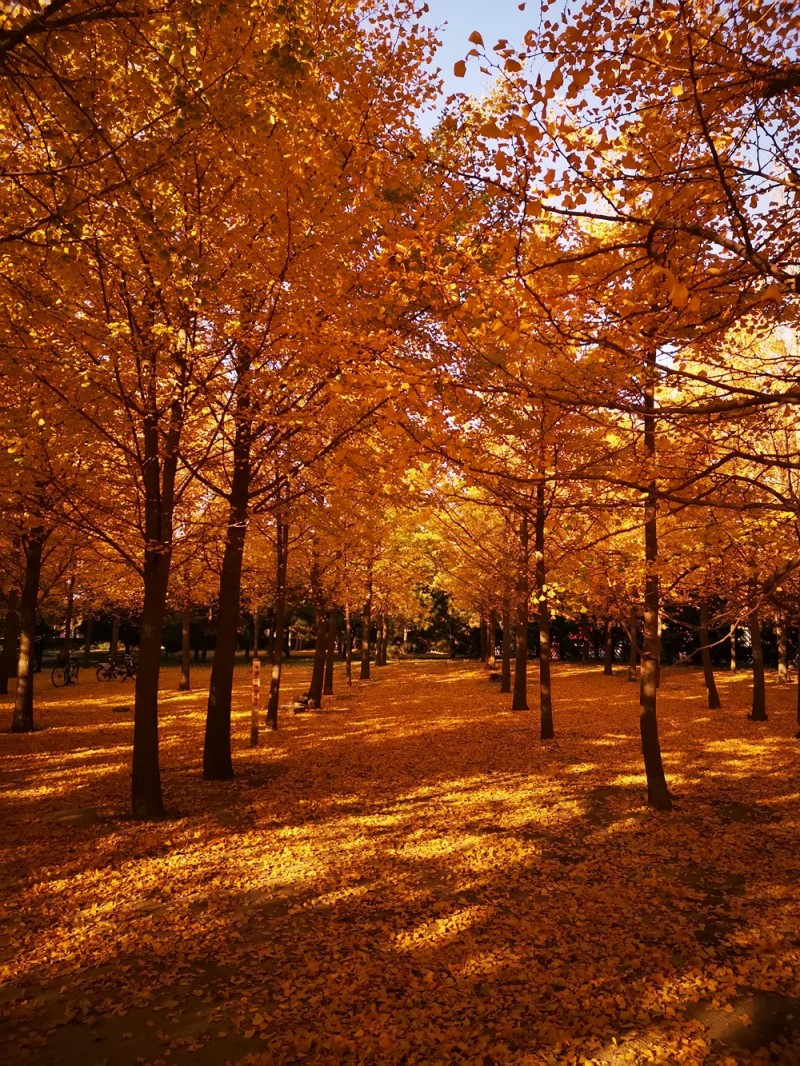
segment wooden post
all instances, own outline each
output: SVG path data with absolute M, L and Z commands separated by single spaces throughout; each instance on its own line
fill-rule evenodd
M 258 716 L 260 697 L 260 659 L 254 655 L 252 662 L 252 705 L 251 716 L 250 747 L 258 746 L 259 734 L 259 729 Z

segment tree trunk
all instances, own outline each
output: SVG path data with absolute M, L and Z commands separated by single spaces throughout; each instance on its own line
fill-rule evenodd
M 386 620 L 384 612 L 380 612 L 376 628 L 376 646 L 375 663 L 378 668 L 386 665 L 385 647 L 387 634 Z
M 370 636 L 372 607 L 373 585 L 372 579 L 373 565 L 370 559 L 367 572 L 367 594 L 364 605 L 362 616 L 360 680 L 370 679 Z
M 288 561 L 288 541 L 289 529 L 278 511 L 276 518 L 276 587 L 274 609 L 274 637 L 271 660 L 272 665 L 266 725 L 274 730 L 278 729 L 278 710 L 284 643 L 287 565 Z
M 502 640 L 502 660 L 500 693 L 511 693 L 511 618 L 510 599 L 507 595 L 503 597 L 502 618 L 503 635 Z
M 488 658 L 487 620 L 482 612 L 479 621 L 480 658 L 481 663 L 486 663 Z
M 16 676 L 20 627 L 19 606 L 19 598 L 16 591 L 11 591 L 9 595 L 4 627 L 3 648 L 0 658 L 0 694 L 8 694 L 8 682 L 10 678 Z
M 181 673 L 178 687 L 178 691 L 190 691 L 191 687 L 190 676 L 191 652 L 191 625 L 192 611 L 191 604 L 187 600 L 183 606 L 181 632 L 182 642 Z
M 516 616 L 516 652 L 512 706 L 512 711 L 528 711 L 527 694 L 527 652 L 528 616 L 530 592 L 529 585 L 529 548 L 528 515 L 524 514 L 520 522 L 518 571 L 516 590 L 517 595 Z
M 67 597 L 64 638 L 63 647 L 63 657 L 65 661 L 69 658 L 71 650 L 74 609 L 74 592 L 75 578 L 73 574 L 68 580 L 67 585 Z
M 388 624 L 386 616 L 382 611 L 380 618 L 381 642 L 381 647 L 378 665 L 382 666 L 386 666 L 388 661 Z
M 144 571 L 144 601 L 141 619 L 141 633 L 135 687 L 132 786 L 132 810 L 134 818 L 149 819 L 162 817 L 164 813 L 160 776 L 158 729 L 158 699 L 162 636 L 169 576 L 170 552 L 165 545 L 161 552 L 156 548 L 146 548 Z
M 318 707 L 322 705 L 323 687 L 327 645 L 328 622 L 324 604 L 317 604 L 315 611 L 315 649 L 311 679 L 308 691 L 309 701 L 314 703 Z
M 709 618 L 709 607 L 707 601 L 702 600 L 700 604 L 700 640 L 702 663 L 705 683 L 707 690 L 709 709 L 718 709 L 721 705 L 715 681 L 710 649 Z
M 161 668 L 161 646 L 166 608 L 166 592 L 170 582 L 173 536 L 173 515 L 175 504 L 175 479 L 177 475 L 182 409 L 177 400 L 173 405 L 165 437 L 162 443 L 156 394 L 156 363 L 154 358 L 146 364 L 147 411 L 143 425 L 142 481 L 144 490 L 144 563 L 143 574 L 144 598 L 133 709 L 133 765 L 131 777 L 131 805 L 133 818 L 148 819 L 162 818 L 164 813 L 158 747 L 158 685 Z
M 737 668 L 736 661 L 736 633 L 737 627 L 733 624 L 730 628 L 729 638 L 730 644 L 730 670 L 734 672 Z
M 614 649 L 613 644 L 613 625 L 612 620 L 606 617 L 604 627 L 604 675 L 610 676 L 613 675 L 613 653 Z
M 275 609 L 274 604 L 269 609 L 267 613 L 266 634 L 266 654 L 269 662 L 273 662 L 273 649 L 275 636 L 274 632 L 275 622 Z
M 660 588 L 657 567 L 658 552 L 656 483 L 654 476 L 649 482 L 644 504 L 645 571 L 644 602 L 644 628 L 641 664 L 641 702 L 640 731 L 647 782 L 649 805 L 660 810 L 671 810 L 672 804 L 664 773 L 658 733 L 656 705 L 658 660 L 660 655 L 659 624 Z M 644 398 L 644 435 L 645 451 L 650 468 L 654 468 L 656 451 L 655 381 L 656 367 L 656 354 L 654 349 L 647 352 Z
M 345 607 L 345 668 L 347 685 L 352 687 L 352 632 L 349 601 L 347 601 Z
M 234 775 L 231 753 L 231 722 L 232 694 L 240 605 L 242 562 L 246 535 L 250 477 L 249 446 L 249 427 L 237 424 L 234 443 L 234 468 L 229 499 L 229 511 L 224 554 L 220 576 L 216 646 L 212 662 L 207 709 L 203 761 L 203 775 L 206 780 L 230 780 Z
M 637 678 L 636 671 L 638 659 L 638 614 L 636 606 L 632 605 L 630 609 L 629 622 L 630 640 L 628 676 L 628 681 L 634 682 Z
M 498 622 L 497 611 L 493 609 L 489 613 L 488 630 L 488 661 L 489 665 L 493 670 L 496 666 L 496 639 Z
M 763 647 L 761 631 L 761 625 L 758 607 L 754 606 L 749 615 L 749 625 L 751 630 L 752 650 L 753 687 L 752 700 L 752 711 L 749 717 L 756 721 L 766 721 L 768 717 L 766 711 L 764 666 Z
M 120 621 L 118 613 L 115 611 L 112 617 L 112 631 L 110 640 L 109 655 L 109 660 L 113 665 L 116 661 L 118 655 L 119 635 Z
M 328 627 L 323 690 L 323 695 L 334 695 L 334 666 L 336 647 L 336 614 L 335 610 L 331 610 L 328 614 Z
M 782 684 L 787 682 L 788 678 L 788 646 L 785 620 L 780 616 L 776 621 L 776 631 L 778 647 L 778 682 Z
M 11 732 L 28 732 L 34 730 L 34 704 L 33 700 L 36 624 L 43 550 L 48 535 L 40 526 L 22 535 L 21 541 L 25 559 L 25 570 L 20 607 L 19 647 L 16 692 Z
M 540 680 L 540 736 L 542 740 L 552 739 L 554 734 L 551 688 L 550 612 L 546 592 L 545 534 L 546 511 L 545 502 L 545 485 L 542 477 L 537 484 L 535 526 L 535 582 L 537 599 L 538 617 Z
M 261 625 L 260 612 L 257 608 L 252 611 L 253 625 L 253 658 L 258 658 L 260 651 L 260 629 Z
M 657 630 L 658 638 L 656 664 L 656 689 L 660 688 L 661 680 L 661 660 L 663 621 L 660 608 L 659 609 Z

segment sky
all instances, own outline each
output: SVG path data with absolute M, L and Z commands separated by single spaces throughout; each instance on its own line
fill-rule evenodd
M 456 91 L 466 92 L 472 95 L 483 95 L 490 87 L 492 79 L 480 73 L 480 62 L 474 58 L 468 61 L 466 78 L 458 79 L 453 76 L 453 64 L 464 57 L 473 46 L 467 40 L 475 29 L 481 32 L 488 50 L 499 38 L 507 38 L 511 45 L 520 45 L 526 30 L 537 23 L 539 7 L 538 0 L 527 3 L 525 13 L 519 10 L 519 0 L 427 0 L 429 11 L 424 17 L 425 24 L 438 29 L 437 35 L 443 42 L 434 59 L 434 66 L 440 67 L 446 95 Z

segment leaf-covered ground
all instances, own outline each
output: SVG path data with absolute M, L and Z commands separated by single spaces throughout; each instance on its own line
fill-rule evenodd
M 557 666 L 554 681 L 557 739 L 544 747 L 537 738 L 538 713 L 513 713 L 478 665 L 426 662 L 391 664 L 313 713 L 283 716 L 282 729 L 249 749 L 249 674 L 237 671 L 236 781 L 206 784 L 199 775 L 204 708 L 202 691 L 178 696 L 174 670 L 163 672 L 162 754 L 165 795 L 174 817 L 161 824 L 138 824 L 126 818 L 132 715 L 112 709 L 132 699 L 131 686 L 82 680 L 76 689 L 56 691 L 40 679 L 39 732 L 28 736 L 0 735 L 2 781 L 0 931 L 3 961 L 0 1013 L 5 1061 L 67 1064 L 364 1062 L 453 1063 L 800 1063 L 800 743 L 795 736 L 794 686 L 770 685 L 768 723 L 747 722 L 747 676 L 719 677 L 724 710 L 709 713 L 696 670 L 665 671 L 659 711 L 665 762 L 679 808 L 667 816 L 646 809 L 638 743 L 637 686 L 585 667 Z M 303 689 L 308 665 L 293 664 L 287 677 L 287 697 Z

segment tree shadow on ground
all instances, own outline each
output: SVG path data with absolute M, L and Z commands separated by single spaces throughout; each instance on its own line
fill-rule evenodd
M 621 681 L 618 704 L 610 705 L 604 684 L 592 700 L 584 673 L 557 672 L 567 709 L 557 713 L 557 743 L 543 746 L 535 736 L 535 716 L 511 716 L 496 693 L 483 703 L 475 697 L 475 672 L 461 666 L 434 708 L 429 703 L 426 665 L 354 693 L 352 719 L 320 712 L 291 723 L 261 751 L 237 748 L 238 778 L 228 784 L 201 782 L 188 752 L 201 734 L 193 720 L 181 722 L 185 742 L 166 746 L 169 783 L 187 816 L 166 826 L 57 825 L 40 820 L 47 803 L 22 801 L 29 839 L 15 849 L 26 873 L 11 876 L 24 908 L 7 923 L 14 967 L 5 993 L 10 1037 L 34 1061 L 47 1062 L 65 1042 L 126 1062 L 188 1052 L 236 1060 L 258 1050 L 270 1061 L 466 1061 L 567 1063 L 580 1054 L 607 1063 L 640 1060 L 655 1047 L 664 1061 L 709 1062 L 727 1053 L 743 1063 L 756 1047 L 789 1065 L 800 1060 L 793 1014 L 800 961 L 795 920 L 798 902 L 796 753 L 732 713 L 712 718 L 692 701 L 664 702 L 665 753 L 682 802 L 668 817 L 646 810 L 638 749 L 635 698 Z M 44 750 L 25 764 L 33 780 Z M 137 1038 L 113 1045 L 128 1030 Z M 777 713 L 770 729 L 785 727 Z

